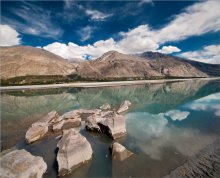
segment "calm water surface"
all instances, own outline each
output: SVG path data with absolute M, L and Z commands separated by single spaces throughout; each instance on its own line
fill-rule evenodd
M 1 151 L 12 147 L 23 148 L 31 152 L 32 154 L 42 156 L 47 163 L 48 169 L 45 177 L 56 177 L 57 164 L 56 157 L 57 150 L 56 146 L 59 139 L 54 136 L 48 137 L 31 145 L 27 145 L 24 140 L 25 132 L 31 124 L 52 110 L 56 110 L 60 114 L 74 109 L 83 108 L 88 109 L 93 108 L 97 108 L 107 101 L 113 107 L 117 107 L 123 100 L 130 100 L 132 103 L 132 107 L 125 115 L 126 119 L 127 135 L 117 141 L 126 146 L 129 150 L 133 151 L 135 155 L 120 163 L 112 161 L 109 151 L 109 146 L 113 141 L 104 135 L 98 134 L 90 133 L 82 129 L 80 131 L 89 141 L 93 149 L 93 159 L 87 164 L 66 177 L 130 177 L 134 176 L 138 177 L 161 177 L 167 174 L 172 170 L 179 166 L 200 150 L 213 142 L 220 134 L 220 81 L 197 81 L 173 82 L 169 82 L 161 84 L 152 84 L 116 87 L 77 89 L 59 89 L 27 91 L 5 92 L 1 93 Z

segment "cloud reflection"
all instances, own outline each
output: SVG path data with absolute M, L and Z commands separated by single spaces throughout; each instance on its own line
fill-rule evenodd
M 149 156 L 153 159 L 157 160 L 161 160 L 164 155 L 163 149 L 169 148 L 168 151 L 176 150 L 170 154 L 181 154 L 187 156 L 191 156 L 198 152 L 202 148 L 211 143 L 218 137 L 214 134 L 206 134 L 198 129 L 185 127 L 177 127 L 169 123 L 169 125 L 164 113 L 154 114 L 137 112 L 135 113 L 130 113 L 126 115 L 126 120 L 128 136 L 128 144 L 130 148 L 136 150 Z M 182 119 L 187 117 L 189 113 L 187 112 L 182 112 L 178 110 L 178 112 L 173 111 L 168 113 L 174 114 L 176 120 L 182 120 L 178 117 L 176 115 L 180 115 Z
M 210 111 L 214 112 L 216 116 L 220 116 L 220 93 L 215 93 L 217 94 L 212 94 L 207 96 L 194 101 L 190 103 L 185 105 L 185 108 L 193 110 L 202 111 Z

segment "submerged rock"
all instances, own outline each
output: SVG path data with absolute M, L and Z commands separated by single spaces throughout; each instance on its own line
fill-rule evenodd
M 108 103 L 105 103 L 101 106 L 100 107 L 101 110 L 106 110 L 111 109 L 111 107 Z
M 57 159 L 59 168 L 59 175 L 64 175 L 69 173 L 74 170 L 81 165 L 86 163 L 87 162 L 92 158 L 92 154 L 93 152 L 90 144 L 87 140 L 87 139 L 74 129 L 69 129 L 71 130 L 65 130 L 63 131 L 63 135 L 57 146 L 58 146 L 59 150 L 57 155 Z
M 36 156 L 31 155 L 30 153 L 23 149 L 24 150 L 15 150 L 6 154 L 5 155 L 1 157 L 0 162 L 1 162 L 0 173 L 0 177 L 5 178 L 41 178 L 44 173 L 46 172 L 47 168 L 47 166 L 42 157 Z
M 114 139 L 119 138 L 125 135 L 126 133 L 126 127 L 125 120 L 124 116 L 114 113 L 106 116 L 105 115 L 105 119 L 101 120 L 98 124 L 102 133 L 104 133 L 108 135 Z
M 131 105 L 131 102 L 127 100 L 125 100 L 119 107 L 117 111 L 117 113 L 121 113 L 128 110 Z
M 124 146 L 116 142 L 115 142 L 111 145 L 112 157 L 112 158 L 117 160 L 122 161 L 126 159 L 132 155 L 133 155 L 133 153 L 125 148 Z
M 25 138 L 28 143 L 31 143 L 40 139 L 45 136 L 48 131 L 49 127 L 60 120 L 60 118 L 59 114 L 55 111 L 52 111 L 46 115 L 41 119 L 31 125 L 31 126 L 26 133 Z
M 76 127 L 80 126 L 81 122 L 81 118 L 76 118 L 72 119 L 68 119 L 62 120 L 59 122 L 53 125 L 53 131 L 58 131 L 63 129 L 64 128 L 66 127 L 64 126 L 71 127 Z
M 53 124 L 54 123 L 58 122 L 60 118 L 59 114 L 55 111 L 51 111 L 42 118 L 36 122 L 31 125 L 34 126 L 48 126 Z

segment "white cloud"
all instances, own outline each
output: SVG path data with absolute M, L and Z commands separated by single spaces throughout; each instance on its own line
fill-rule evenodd
M 17 18 L 12 19 L 11 19 L 3 15 L 2 15 L 1 19 L 3 24 L 7 24 L 14 28 L 15 29 L 20 33 L 24 33 L 38 36 L 43 37 L 53 38 L 55 39 L 61 36 L 63 32 L 63 30 L 58 26 L 53 23 L 51 11 L 46 10 L 41 7 L 28 2 L 22 2 L 19 8 L 11 8 L 11 13 L 19 18 Z M 22 21 L 20 21 L 16 20 L 18 19 L 22 19 Z
M 220 64 L 220 45 L 210 45 L 205 47 L 201 50 L 195 51 L 190 51 L 182 53 L 178 56 L 182 57 L 187 58 L 192 60 L 206 63 Z
M 169 54 L 175 52 L 179 52 L 182 50 L 174 46 L 164 46 L 160 49 L 157 49 L 165 43 L 173 41 L 177 41 L 185 39 L 191 36 L 200 35 L 209 32 L 216 32 L 220 30 L 220 12 L 218 8 L 220 4 L 220 1 L 206 1 L 197 3 L 183 10 L 180 14 L 173 17 L 173 20 L 160 29 L 156 30 L 150 28 L 147 24 L 139 26 L 126 32 L 120 32 L 119 35 L 122 38 L 118 41 L 116 41 L 112 38 L 106 40 L 102 40 L 98 41 L 93 44 L 84 46 L 79 46 L 73 43 L 68 44 L 74 44 L 74 47 L 70 45 L 67 45 L 67 50 L 65 56 L 77 56 L 81 59 L 84 54 L 92 55 L 93 58 L 99 57 L 104 53 L 110 50 L 116 50 L 120 52 L 127 53 L 140 53 L 146 51 L 158 51 Z M 86 10 L 86 13 L 94 20 L 104 20 L 112 14 L 105 14 L 101 12 L 93 10 Z M 214 59 L 207 62 L 219 61 L 219 57 L 218 53 L 219 48 L 214 46 L 210 47 L 210 46 L 205 48 L 205 54 L 209 54 L 209 58 L 211 55 Z M 90 39 L 89 38 L 92 32 L 87 29 L 88 32 L 81 36 L 82 40 Z M 59 55 L 59 51 L 51 49 L 53 45 L 51 44 L 49 49 L 46 45 L 44 48 L 48 50 L 55 51 L 55 53 Z M 184 56 L 192 59 L 192 53 L 183 53 Z M 198 56 L 197 53 L 193 53 L 195 57 Z
M 81 38 L 82 43 L 83 42 L 89 39 L 91 36 L 93 32 L 93 30 L 94 28 L 90 26 L 86 26 L 86 27 L 81 28 L 78 32 Z
M 7 25 L 0 25 L 0 46 L 6 46 L 19 45 L 20 43 L 19 33 L 15 30 L 9 26 Z
M 124 51 L 127 53 L 139 53 L 145 51 L 155 51 L 159 46 L 153 39 L 153 33 L 150 29 L 148 25 L 140 25 L 138 27 L 128 31 L 129 32 L 120 32 L 120 35 L 123 37 L 121 41 L 118 42 L 119 47 Z
M 180 52 L 181 50 L 177 47 L 169 45 L 170 46 L 164 46 L 160 49 L 156 51 L 163 53 L 168 54 L 176 52 Z
M 98 41 L 92 45 L 80 46 L 74 43 L 71 43 L 71 42 L 66 45 L 66 44 L 56 42 L 48 45 L 42 48 L 44 49 L 63 57 L 63 58 L 71 60 L 74 60 L 75 58 L 79 58 L 83 59 L 83 57 L 85 54 L 89 54 L 94 58 L 100 57 L 99 56 L 107 51 L 111 50 L 115 50 L 117 49 L 116 44 L 116 42 L 111 38 L 107 40 L 102 40 Z
M 185 111 L 175 110 L 171 110 L 167 112 L 163 115 L 170 117 L 172 120 L 176 121 L 176 120 L 180 121 L 186 119 L 190 113 L 191 112 Z
M 141 0 L 138 4 L 138 6 L 142 6 L 142 5 L 151 3 L 152 5 L 153 1 L 151 0 Z
M 104 21 L 105 19 L 110 17 L 111 16 L 113 15 L 111 14 L 105 14 L 101 12 L 100 11 L 87 9 L 85 12 L 86 12 L 86 14 L 90 16 L 92 20 L 97 21 Z
M 199 35 L 209 32 L 216 32 L 220 30 L 220 13 L 219 9 L 220 5 L 220 1 L 207 1 L 203 2 L 197 3 L 185 9 L 184 12 L 180 13 L 180 14 L 175 16 L 174 19 L 163 28 L 157 32 L 156 40 L 160 43 L 162 43 L 170 41 L 177 41 L 185 39 L 188 37 L 192 36 Z

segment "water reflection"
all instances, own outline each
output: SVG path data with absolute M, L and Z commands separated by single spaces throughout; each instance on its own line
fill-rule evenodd
M 48 172 L 46 177 L 51 177 L 56 175 L 55 163 L 55 153 L 57 140 L 53 138 L 49 138 L 41 142 L 34 144 L 28 146 L 24 144 L 24 135 L 28 127 L 34 122 L 50 111 L 55 110 L 62 114 L 67 111 L 79 108 L 96 108 L 107 102 L 113 107 L 118 106 L 123 100 L 130 100 L 132 103 L 132 107 L 126 114 L 127 136 L 119 141 L 137 155 L 120 165 L 111 162 L 111 156 L 108 149 L 111 140 L 102 135 L 95 135 L 82 130 L 82 134 L 90 141 L 94 153 L 94 157 L 89 165 L 78 170 L 69 176 L 102 177 L 146 176 L 156 177 L 165 175 L 171 170 L 182 164 L 189 157 L 195 154 L 199 150 L 212 142 L 219 136 L 220 124 L 220 81 L 198 81 L 172 82 L 157 84 L 151 84 L 130 86 L 78 89 L 55 89 L 47 90 L 27 91 L 7 92 L 1 93 L 1 118 L 2 150 L 6 149 L 16 145 L 20 148 L 28 149 L 31 153 L 45 157 L 48 165 Z

